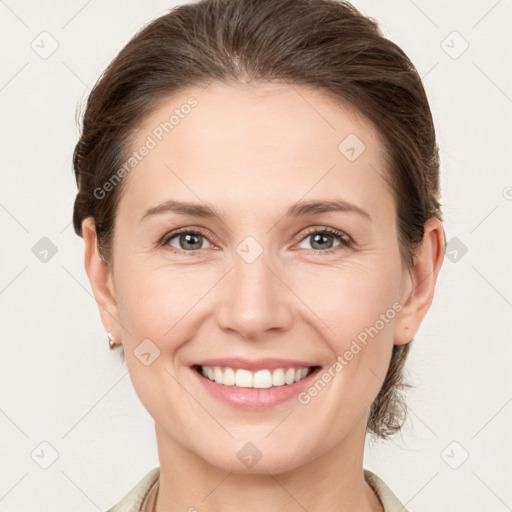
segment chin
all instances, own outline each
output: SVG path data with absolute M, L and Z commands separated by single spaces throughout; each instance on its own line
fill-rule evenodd
M 264 442 L 238 442 L 234 443 L 235 447 L 225 447 L 218 455 L 211 452 L 202 459 L 207 463 L 223 471 L 239 474 L 255 475 L 278 474 L 287 472 L 295 469 L 305 463 L 302 452 L 300 460 L 297 457 L 297 451 L 295 448 L 288 446 L 283 450 L 283 444 L 280 445 L 282 452 L 279 452 L 279 447 L 269 446 L 263 447 Z

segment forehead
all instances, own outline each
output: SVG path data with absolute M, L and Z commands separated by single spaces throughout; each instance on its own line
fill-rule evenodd
M 278 145 L 282 148 L 289 147 L 290 136 L 304 144 L 320 147 L 322 138 L 325 146 L 330 145 L 346 133 L 356 133 L 371 145 L 376 142 L 380 143 L 378 132 L 370 122 L 348 103 L 334 97 L 326 91 L 302 85 L 273 82 L 246 84 L 225 84 L 214 82 L 204 87 L 190 87 L 160 101 L 157 107 L 144 119 L 139 131 L 138 140 L 151 133 L 157 142 L 178 143 L 192 134 L 203 144 L 225 142 L 224 135 L 230 134 L 249 143 L 251 135 L 258 144 Z M 287 128 L 284 133 L 279 128 Z
M 124 202 L 132 213 L 152 202 L 168 199 L 176 195 L 196 200 L 203 195 L 215 201 L 225 201 L 227 197 L 250 197 L 253 202 L 249 207 L 270 205 L 287 197 L 293 202 L 305 195 L 332 193 L 334 186 L 349 195 L 361 195 L 370 187 L 385 194 L 383 145 L 379 133 L 370 122 L 349 105 L 333 99 L 318 89 L 282 83 L 270 83 L 229 85 L 213 82 L 205 88 L 191 87 L 164 100 L 144 120 L 130 149 L 143 154 L 129 172 Z

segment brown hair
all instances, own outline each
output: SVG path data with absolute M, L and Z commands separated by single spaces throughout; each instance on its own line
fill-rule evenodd
M 247 81 L 261 82 L 275 80 L 313 87 L 353 106 L 375 125 L 384 142 L 389 173 L 385 177 L 393 192 L 397 213 L 397 228 L 402 262 L 409 267 L 413 264 L 413 255 L 423 238 L 425 222 L 434 215 L 442 220 L 439 201 L 439 158 L 432 116 L 421 80 L 413 64 L 398 46 L 384 37 L 375 21 L 363 15 L 347 2 L 335 0 L 203 0 L 196 3 L 178 6 L 149 24 L 136 34 L 109 65 L 92 90 L 87 101 L 80 138 L 75 148 L 73 162 L 78 189 L 74 205 L 73 220 L 75 232 L 82 237 L 81 222 L 88 216 L 94 216 L 100 253 L 108 265 L 112 263 L 112 243 L 116 210 L 126 180 L 122 181 L 103 198 L 93 192 L 108 182 L 123 165 L 130 151 L 131 137 L 144 118 L 163 100 L 185 87 L 206 84 L 213 80 L 229 83 Z M 367 430 L 384 439 L 399 431 L 406 416 L 405 404 L 399 389 L 410 385 L 403 383 L 403 368 L 411 343 L 401 346 L 394 346 L 389 369 L 382 387 L 371 407 Z

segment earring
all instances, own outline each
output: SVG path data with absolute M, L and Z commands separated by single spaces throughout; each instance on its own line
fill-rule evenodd
M 114 343 L 115 338 L 109 330 L 107 333 L 107 336 L 109 340 L 109 348 L 112 349 L 115 347 L 115 341 Z

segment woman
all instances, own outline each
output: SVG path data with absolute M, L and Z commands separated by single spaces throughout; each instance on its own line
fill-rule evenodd
M 418 73 L 403 51 L 381 34 L 377 25 L 347 3 L 330 0 L 206 0 L 176 8 L 143 28 L 119 53 L 89 95 L 73 163 L 79 189 L 74 208 L 74 228 L 85 242 L 85 266 L 111 346 L 123 348 L 135 391 L 154 420 L 160 464 L 110 511 L 265 511 L 326 510 L 389 511 L 407 510 L 379 476 L 362 467 L 366 432 L 384 439 L 399 431 L 405 418 L 402 372 L 410 344 L 430 306 L 444 254 L 445 240 L 439 201 L 439 158 L 430 108 Z

